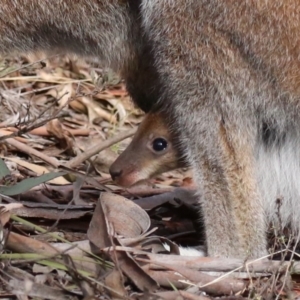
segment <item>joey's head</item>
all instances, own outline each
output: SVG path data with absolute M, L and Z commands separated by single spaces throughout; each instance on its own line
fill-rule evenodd
M 113 180 L 120 186 L 128 187 L 138 182 L 149 179 L 155 175 L 181 167 L 186 167 L 187 165 L 181 158 L 178 151 L 174 145 L 174 138 L 168 129 L 161 114 L 157 113 L 148 113 L 140 125 L 131 143 L 111 166 L 110 169 L 110 173 Z

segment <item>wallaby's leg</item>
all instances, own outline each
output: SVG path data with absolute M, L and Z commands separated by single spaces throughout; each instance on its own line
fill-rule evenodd
M 206 229 L 206 237 L 208 249 L 208 254 L 214 256 L 237 257 L 243 258 L 248 257 L 258 257 L 266 254 L 266 240 L 264 212 L 255 176 L 255 164 L 252 147 L 245 130 L 243 134 L 238 133 L 241 128 L 233 128 L 231 124 L 226 124 L 226 121 L 220 119 L 215 136 L 209 136 L 212 144 L 204 150 L 203 154 L 197 161 L 197 157 L 202 151 L 197 148 L 192 149 L 191 160 L 196 162 L 194 165 L 195 172 L 199 182 L 203 184 L 204 193 L 201 202 Z M 202 144 L 197 147 L 203 147 Z M 196 152 L 196 156 L 192 154 Z
M 145 1 L 142 7 L 144 18 L 144 28 L 150 43 L 154 44 L 156 64 L 163 86 L 162 102 L 166 115 L 170 117 L 170 124 L 179 135 L 182 150 L 186 151 L 187 158 L 193 167 L 199 188 L 203 197 L 201 201 L 207 236 L 208 254 L 214 256 L 248 258 L 266 255 L 266 248 L 264 212 L 255 174 L 255 160 L 254 153 L 256 145 L 258 123 L 255 103 L 263 102 L 265 98 L 264 90 L 268 87 L 257 75 L 244 57 L 239 44 L 232 43 L 231 37 L 224 28 L 218 29 L 217 16 L 213 15 L 217 6 L 216 1 L 205 1 L 187 0 L 183 6 L 181 1 Z M 226 14 L 226 6 L 223 13 Z

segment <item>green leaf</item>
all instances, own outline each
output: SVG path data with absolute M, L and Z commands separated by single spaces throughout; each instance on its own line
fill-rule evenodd
M 52 172 L 50 173 L 44 174 L 38 177 L 33 178 L 25 179 L 18 183 L 12 186 L 4 186 L 0 187 L 0 194 L 6 195 L 7 196 L 11 196 L 20 194 L 23 192 L 27 191 L 36 186 L 40 184 L 48 181 L 60 176 L 62 176 L 66 174 L 66 172 Z
M 0 180 L 4 177 L 8 175 L 10 175 L 10 171 L 6 165 L 3 159 L 1 157 L 0 160 Z

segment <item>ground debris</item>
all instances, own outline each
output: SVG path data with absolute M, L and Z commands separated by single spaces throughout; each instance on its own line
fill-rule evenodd
M 107 72 L 90 62 L 64 57 L 41 58 L 31 55 L 27 57 L 5 59 L 9 72 L 1 71 L 0 109 L 0 225 L 1 239 L 0 298 L 10 297 L 48 299 L 212 299 L 239 299 L 277 296 L 282 299 L 299 297 L 299 276 L 300 268 L 293 251 L 281 248 L 274 249 L 277 261 L 264 259 L 253 261 L 227 260 L 215 258 L 179 256 L 179 244 L 186 246 L 200 246 L 203 250 L 204 238 L 203 227 L 199 221 L 193 183 L 189 170 L 181 170 L 161 175 L 141 186 L 125 189 L 119 188 L 112 182 L 108 173 L 108 166 L 128 144 L 144 114 L 134 107 L 122 82 L 118 77 L 108 76 L 115 79 L 106 83 Z M 95 75 L 100 85 L 95 86 Z M 289 249 L 294 245 L 291 241 Z

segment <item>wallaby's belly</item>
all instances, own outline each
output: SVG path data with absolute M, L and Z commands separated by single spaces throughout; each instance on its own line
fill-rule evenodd
M 258 182 L 262 196 L 262 200 L 267 219 L 270 222 L 274 223 L 276 229 L 280 229 L 280 227 L 291 226 L 294 232 L 300 232 L 300 133 L 295 130 L 291 130 L 291 132 L 287 133 L 282 139 L 258 143 L 256 156 L 257 160 L 257 176 Z

